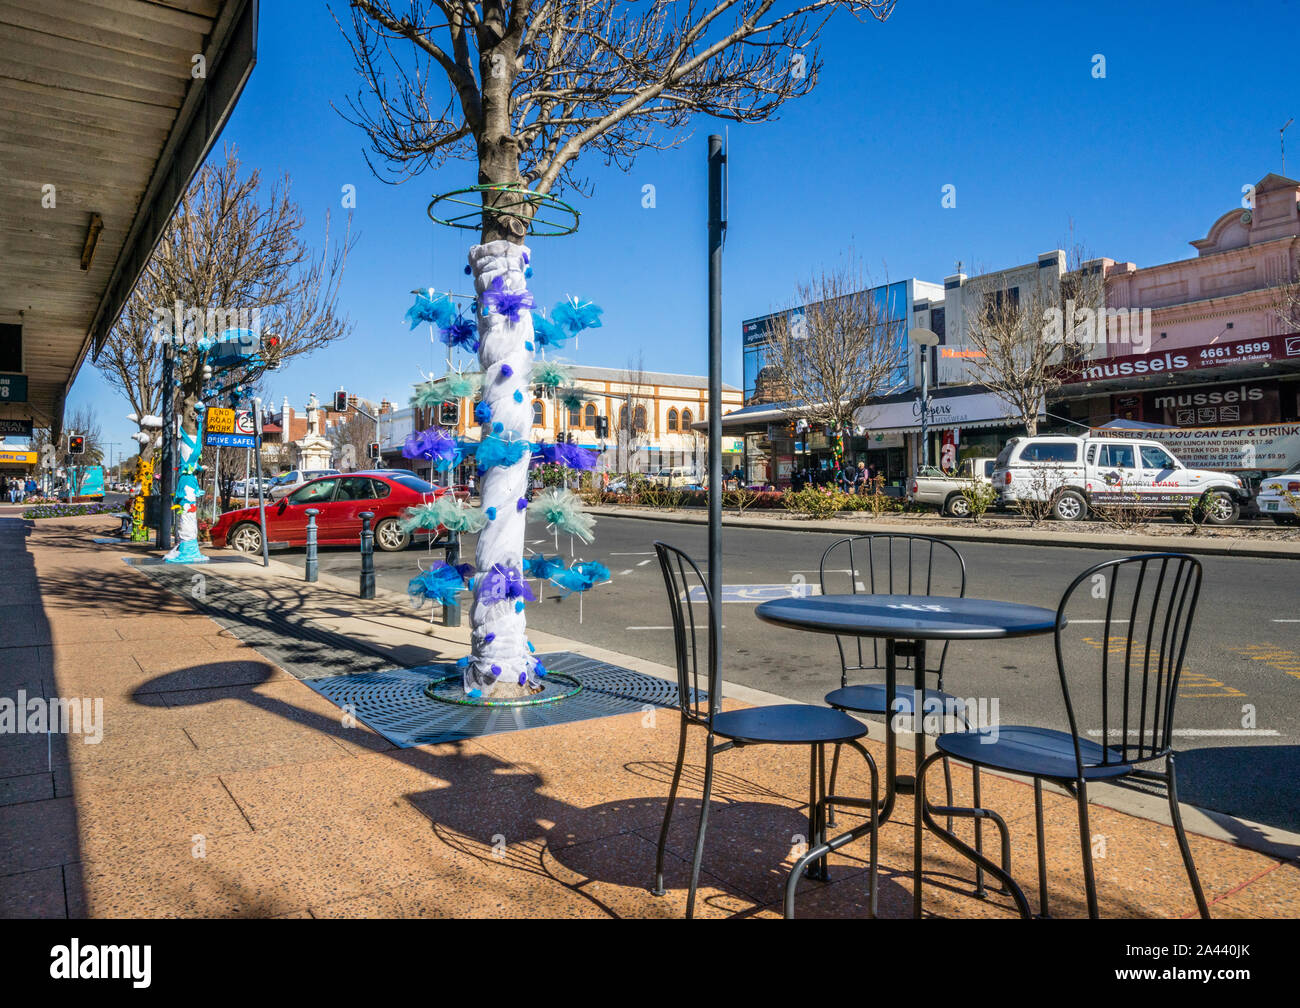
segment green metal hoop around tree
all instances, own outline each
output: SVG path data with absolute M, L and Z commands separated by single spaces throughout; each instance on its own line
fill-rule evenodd
M 567 236 L 577 231 L 580 214 L 575 208 L 548 194 L 539 194 L 522 187 L 500 184 L 496 185 L 476 185 L 435 196 L 428 206 L 428 215 L 433 222 L 447 226 L 475 231 L 482 227 L 483 215 L 512 216 L 527 222 L 529 235 L 536 237 Z M 488 206 L 482 202 L 482 195 L 489 192 L 509 194 L 517 198 L 495 206 Z M 519 208 L 527 208 L 532 212 L 518 213 Z M 456 210 L 460 207 L 470 208 L 462 212 Z M 479 200 L 464 198 L 477 195 Z

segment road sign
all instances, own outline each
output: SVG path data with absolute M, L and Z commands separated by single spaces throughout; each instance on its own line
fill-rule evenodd
M 254 420 L 251 410 L 241 410 L 236 413 L 234 428 L 234 434 L 251 435 L 255 434 Z
M 212 434 L 235 434 L 236 415 L 234 409 L 218 408 L 211 408 L 206 412 L 205 429 Z
M 0 374 L 0 403 L 11 402 L 26 403 L 28 399 L 27 376 L 22 374 Z
M 216 447 L 232 447 L 251 448 L 255 447 L 255 436 L 231 433 L 220 433 L 206 432 L 204 440 L 206 445 Z

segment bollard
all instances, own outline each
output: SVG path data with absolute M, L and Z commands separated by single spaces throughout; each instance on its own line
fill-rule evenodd
M 308 518 L 306 547 L 305 576 L 306 582 L 313 583 L 317 582 L 318 576 L 317 529 L 316 518 L 320 511 L 315 508 L 308 508 L 305 512 Z
M 454 567 L 459 563 L 460 552 L 459 545 L 459 531 L 449 530 L 445 554 L 445 559 L 447 564 Z M 462 617 L 462 609 L 458 599 L 454 602 L 444 606 L 444 625 L 450 627 L 460 627 Z
M 362 529 L 360 537 L 361 562 L 360 585 L 359 597 L 365 599 L 373 599 L 375 595 L 375 578 L 373 556 L 373 534 L 371 530 L 371 522 L 374 517 L 374 512 L 361 512 L 359 516 L 362 521 Z

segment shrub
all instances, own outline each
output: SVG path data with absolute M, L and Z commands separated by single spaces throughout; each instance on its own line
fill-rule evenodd
M 23 512 L 22 518 L 28 519 L 59 518 L 78 516 L 106 514 L 113 514 L 121 511 L 121 507 L 106 505 L 98 502 L 90 504 L 47 504 L 29 508 Z
M 996 500 L 996 491 L 991 484 L 978 480 L 962 487 L 961 494 L 969 508 L 969 517 L 973 520 L 977 520 L 985 514 Z
M 782 495 L 782 504 L 787 510 L 813 518 L 824 518 L 841 509 L 841 494 L 832 490 L 813 487 L 809 487 L 799 491 L 789 491 Z

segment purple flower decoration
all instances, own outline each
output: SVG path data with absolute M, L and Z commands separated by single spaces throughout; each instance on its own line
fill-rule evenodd
M 504 601 L 511 598 L 519 599 L 531 602 L 537 599 L 518 569 L 498 563 L 484 574 L 479 599 L 488 603 Z
M 508 364 L 501 364 L 500 373 L 502 377 L 508 378 L 512 377 L 514 372 L 512 366 Z
M 498 276 L 493 282 L 491 288 L 483 293 L 482 297 L 485 307 L 504 316 L 513 323 L 519 323 L 521 309 L 530 309 L 534 307 L 535 301 L 531 292 L 527 291 L 516 292 L 505 290 L 504 277 Z
M 476 336 L 476 326 L 473 320 L 467 319 L 458 312 L 456 316 L 448 325 L 440 327 L 440 332 L 443 342 L 450 348 L 463 348 L 470 352 L 477 352 L 479 348 L 479 342 Z

